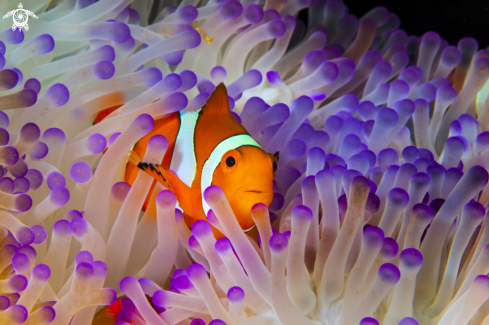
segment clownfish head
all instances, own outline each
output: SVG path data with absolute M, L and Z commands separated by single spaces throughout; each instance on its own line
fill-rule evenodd
M 258 203 L 262 203 L 269 206 L 273 198 L 273 181 L 275 177 L 275 172 L 277 168 L 277 161 L 275 156 L 264 152 L 261 148 L 249 145 L 245 145 L 228 151 L 222 156 L 220 163 L 214 171 L 212 184 L 220 187 L 226 196 L 241 228 L 245 231 L 253 227 L 255 223 L 251 215 L 251 208 Z

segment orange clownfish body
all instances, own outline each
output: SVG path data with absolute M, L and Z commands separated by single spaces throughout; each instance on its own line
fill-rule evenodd
M 246 230 L 255 226 L 250 211 L 254 204 L 259 203 L 270 204 L 273 198 L 273 182 L 276 165 L 275 157 L 265 152 L 240 123 L 231 114 L 226 87 L 221 83 L 215 89 L 201 110 L 194 112 L 177 112 L 156 120 L 153 130 L 139 141 L 132 150 L 139 157 L 144 157 L 149 140 L 155 135 L 163 135 L 168 139 L 169 145 L 161 164 L 157 165 L 141 162 L 136 165 L 128 163 L 125 174 L 125 181 L 132 185 L 140 169 L 155 177 L 155 182 L 145 202 L 144 209 L 148 206 L 156 180 L 173 191 L 184 214 L 186 223 L 190 226 L 197 220 L 206 220 L 206 216 L 210 208 L 203 199 L 202 193 L 209 185 L 217 185 L 223 190 L 242 229 Z M 221 237 L 217 231 L 216 236 Z

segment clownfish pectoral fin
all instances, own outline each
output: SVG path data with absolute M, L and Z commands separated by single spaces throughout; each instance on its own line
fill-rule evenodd
M 168 178 L 167 175 L 168 170 L 164 168 L 157 164 L 148 163 L 144 162 L 141 162 L 136 166 L 140 169 L 144 171 L 149 174 L 168 189 L 172 191 L 173 191 L 173 187 Z
M 157 164 L 143 162 L 135 152 L 131 152 L 129 162 L 137 166 L 137 167 L 150 175 L 169 190 L 174 193 L 180 206 L 186 214 L 195 215 L 195 210 L 192 202 L 197 192 L 184 183 L 179 177 L 169 170 Z
M 167 170 L 159 165 L 145 162 L 142 161 L 138 154 L 133 151 L 132 150 L 128 157 L 129 162 L 136 166 L 150 175 L 169 190 L 173 191 L 172 186 L 167 176 Z

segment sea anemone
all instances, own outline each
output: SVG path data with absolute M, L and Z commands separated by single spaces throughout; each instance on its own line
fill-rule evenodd
M 454 47 L 433 32 L 410 37 L 400 27 L 399 17 L 380 6 L 357 19 L 340 0 L 249 1 L 217 0 L 152 1 L 148 0 L 35 0 L 23 5 L 39 17 L 29 19 L 29 31 L 13 31 L 7 18 L 1 22 L 0 47 L 0 324 L 66 324 L 293 325 L 412 325 L 489 324 L 489 228 L 486 207 L 489 202 L 489 50 L 478 50 L 477 40 L 465 37 Z M 214 185 L 202 190 L 209 209 L 206 220 L 196 221 L 189 230 L 174 193 L 159 184 L 150 192 L 153 177 L 141 171 L 132 186 L 124 181 L 124 173 L 133 145 L 152 130 L 156 119 L 174 112 L 199 110 L 219 83 L 225 82 L 233 115 L 266 151 L 279 156 L 271 205 L 255 204 L 250 212 L 258 232 L 244 234 L 222 189 Z M 159 163 L 169 147 L 167 139 L 158 134 L 150 139 L 143 161 Z M 149 192 L 157 207 L 141 210 Z M 0 13 L 17 8 L 3 0 Z M 296 18 L 300 12 L 308 12 L 307 24 Z M 216 240 L 213 227 L 226 236 Z

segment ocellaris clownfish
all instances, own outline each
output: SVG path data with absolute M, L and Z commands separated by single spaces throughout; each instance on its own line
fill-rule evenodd
M 277 165 L 277 157 L 264 151 L 241 124 L 231 114 L 226 87 L 221 83 L 214 90 L 204 106 L 196 112 L 176 112 L 156 120 L 153 130 L 137 142 L 133 149 L 133 156 L 144 157 L 149 140 L 155 135 L 164 135 L 170 144 L 160 165 L 143 162 L 128 163 L 125 173 L 125 181 L 132 185 L 141 169 L 155 178 L 143 208 L 148 207 L 156 181 L 173 191 L 177 199 L 179 207 L 183 210 L 186 223 L 190 227 L 196 220 L 205 220 L 210 208 L 203 198 L 202 192 L 210 185 L 217 185 L 223 190 L 242 229 L 246 231 L 255 226 L 251 214 L 251 207 L 257 203 L 271 204 L 273 197 L 273 182 Z M 213 229 L 217 238 L 222 237 L 219 231 Z
M 177 112 L 156 120 L 153 130 L 137 142 L 133 149 L 133 156 L 144 157 L 149 140 L 155 135 L 164 135 L 170 143 L 160 165 L 138 161 L 127 164 L 124 181 L 132 185 L 141 169 L 155 178 L 143 207 L 145 209 L 155 205 L 150 200 L 157 181 L 174 192 L 179 205 L 183 210 L 186 223 L 190 227 L 196 220 L 205 220 L 209 207 L 203 199 L 202 190 L 211 185 L 217 185 L 223 190 L 241 227 L 245 231 L 253 227 L 254 222 L 251 216 L 251 207 L 257 203 L 271 204 L 273 197 L 273 182 L 277 165 L 277 156 L 266 153 L 239 122 L 231 114 L 226 87 L 221 83 L 215 89 L 206 103 L 200 110 L 193 112 Z M 117 314 L 122 310 L 121 297 L 113 305 L 102 308 L 95 316 L 92 325 L 113 324 L 117 321 Z M 100 112 L 94 123 L 98 123 L 118 107 Z M 217 229 L 213 228 L 216 238 L 224 237 Z

